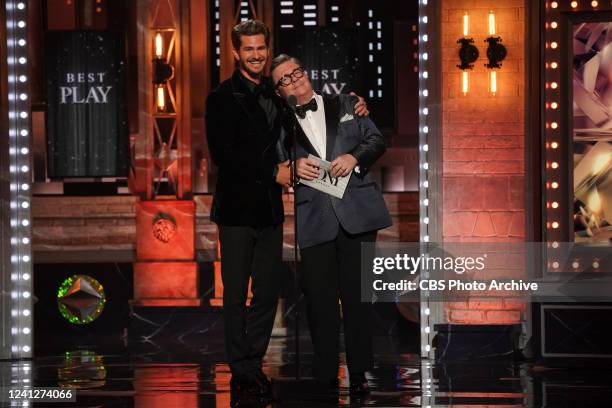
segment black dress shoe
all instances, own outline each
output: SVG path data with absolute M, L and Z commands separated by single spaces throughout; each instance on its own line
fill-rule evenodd
M 261 396 L 266 397 L 270 395 L 271 390 L 270 383 L 266 376 L 262 373 L 260 375 L 255 372 L 250 372 L 245 374 L 233 375 L 230 381 L 231 391 L 234 393 L 243 394 L 247 394 L 255 396 Z
M 370 389 L 366 378 L 364 373 L 357 373 L 350 376 L 350 385 L 349 390 L 351 395 L 366 395 L 370 393 Z

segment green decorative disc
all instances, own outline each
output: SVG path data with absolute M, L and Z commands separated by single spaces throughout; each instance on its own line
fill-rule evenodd
M 91 277 L 86 275 L 73 275 L 62 282 L 58 290 L 58 305 L 60 313 L 70 322 L 74 324 L 87 324 L 95 320 L 102 312 L 106 303 L 106 299 L 103 287 L 98 281 Z

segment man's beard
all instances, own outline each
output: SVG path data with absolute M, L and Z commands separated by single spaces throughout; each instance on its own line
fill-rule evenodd
M 265 60 L 262 61 L 262 69 L 258 72 L 256 72 L 252 71 L 247 62 L 244 62 L 240 61 L 240 67 L 245 71 L 253 78 L 259 78 L 263 76 L 264 72 L 265 64 Z

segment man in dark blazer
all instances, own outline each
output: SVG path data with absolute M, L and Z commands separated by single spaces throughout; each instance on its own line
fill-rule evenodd
M 261 368 L 271 335 L 280 291 L 282 260 L 282 225 L 284 218 L 282 196 L 282 187 L 290 184 L 290 171 L 286 164 L 279 163 L 276 147 L 280 132 L 280 98 L 274 94 L 269 78 L 264 76 L 264 69 L 268 60 L 269 30 L 262 22 L 250 20 L 236 25 L 232 32 L 233 53 L 238 66 L 231 78 L 223 82 L 209 94 L 206 103 L 206 131 L 209 149 L 213 162 L 218 168 L 218 177 L 211 210 L 211 219 L 218 225 L 222 264 L 223 299 L 226 351 L 232 375 L 231 384 L 233 390 L 259 394 L 269 394 L 270 383 Z M 252 278 L 253 297 L 248 312 L 246 306 L 249 278 Z
M 361 243 L 375 241 L 377 230 L 390 226 L 392 222 L 382 195 L 368 169 L 386 150 L 386 141 L 369 117 L 353 116 L 355 98 L 348 95 L 320 95 L 315 93 L 301 63 L 295 58 L 282 54 L 272 60 L 271 73 L 277 92 L 285 99 L 296 98 L 297 106 L 287 128 L 295 128 L 296 173 L 299 178 L 309 180 L 319 177 L 320 170 L 316 161 L 307 158 L 310 154 L 331 162 L 330 173 L 331 177 L 350 176 L 343 198 L 337 198 L 300 183 L 295 186 L 297 227 L 297 239 L 301 251 L 302 263 L 300 272 L 303 290 L 306 296 L 310 330 L 314 348 L 313 374 L 317 378 L 337 385 L 340 316 L 338 298 L 342 304 L 347 361 L 350 377 L 350 391 L 354 394 L 364 394 L 369 392 L 365 374 L 372 366 L 372 349 L 369 302 L 361 302 L 360 259 Z M 287 146 L 286 131 L 282 131 L 282 144 Z

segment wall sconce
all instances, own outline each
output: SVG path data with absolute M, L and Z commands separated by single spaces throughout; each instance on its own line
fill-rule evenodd
M 158 112 L 164 112 L 166 109 L 166 94 L 165 89 L 167 82 L 174 78 L 174 67 L 170 64 L 169 64 L 164 55 L 164 35 L 162 31 L 157 31 L 154 38 L 153 78 L 153 82 L 155 86 L 155 95 L 156 105 Z
M 459 51 L 459 56 L 461 64 L 458 64 L 457 67 L 462 70 L 462 92 L 465 96 L 469 89 L 469 75 L 467 70 L 473 68 L 473 63 L 479 58 L 479 52 L 474 43 L 473 38 L 469 38 L 469 16 L 467 12 L 463 15 L 463 38 L 458 39 L 456 43 L 461 44 Z
M 502 41 L 499 36 L 495 37 L 496 32 L 495 21 L 495 16 L 493 11 L 490 11 L 488 17 L 488 25 L 489 37 L 484 41 L 488 43 L 487 53 L 488 63 L 484 65 L 491 70 L 489 73 L 489 91 L 494 94 L 497 92 L 497 81 L 495 69 L 501 68 L 501 63 L 505 58 L 507 54 L 506 47 L 501 43 Z

